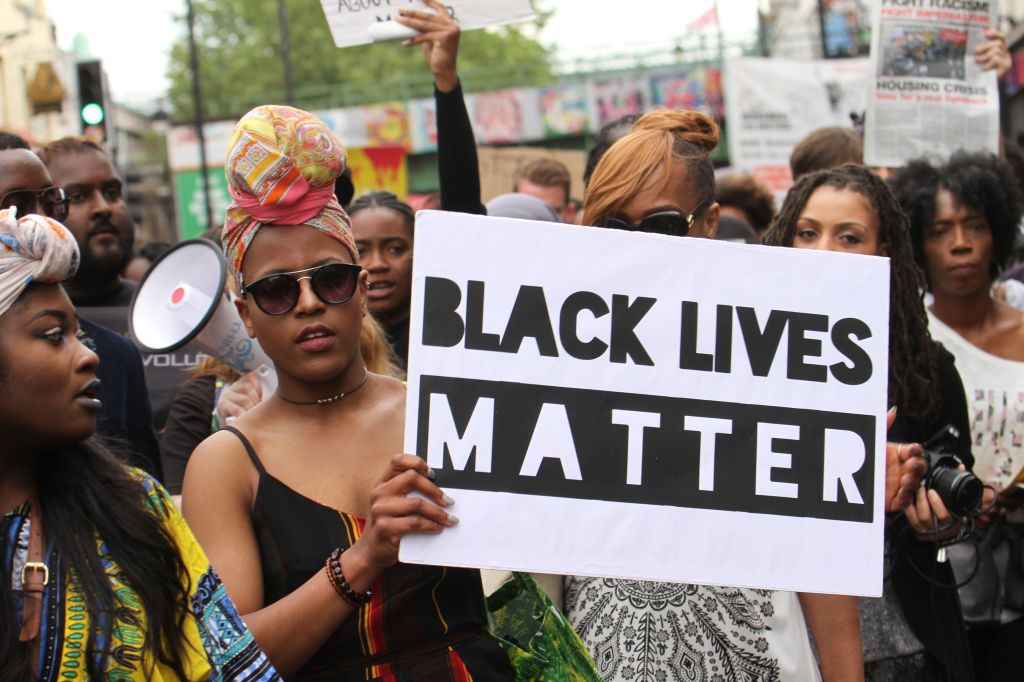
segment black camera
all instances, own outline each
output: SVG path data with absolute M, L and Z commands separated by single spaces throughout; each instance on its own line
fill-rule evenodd
M 951 425 L 946 425 L 925 444 L 923 456 L 929 467 L 922 484 L 929 489 L 936 491 L 948 510 L 959 517 L 975 516 L 981 507 L 984 487 L 981 481 L 971 472 L 959 468 L 963 463 L 953 449 L 960 430 Z

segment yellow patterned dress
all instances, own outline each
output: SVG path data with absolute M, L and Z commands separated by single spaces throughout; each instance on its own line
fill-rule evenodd
M 263 652 L 259 649 L 184 520 L 166 492 L 158 483 L 140 471 L 132 470 L 132 475 L 139 480 L 148 510 L 161 519 L 177 544 L 187 571 L 190 587 L 184 629 L 186 645 L 186 666 L 189 680 L 259 681 L 280 679 Z M 51 579 L 45 589 L 36 676 L 39 680 L 68 682 L 87 679 L 86 645 L 90 628 L 94 627 L 80 582 L 73 572 L 67 570 L 52 545 L 47 548 L 46 561 Z M 176 680 L 175 674 L 151 658 L 148 651 L 144 651 L 145 615 L 136 591 L 120 581 L 120 570 L 109 556 L 101 538 L 97 538 L 97 549 L 111 583 L 117 604 L 109 641 L 97 641 L 94 648 L 109 651 L 104 672 L 105 680 Z M 25 504 L 2 517 L 3 559 L 9 575 L 18 576 L 27 557 L 30 526 L 29 503 Z M 20 591 L 14 591 L 15 608 L 20 623 L 22 602 Z

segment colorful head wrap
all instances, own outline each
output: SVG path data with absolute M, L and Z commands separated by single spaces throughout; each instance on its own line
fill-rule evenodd
M 313 227 L 340 241 L 351 253 L 354 261 L 359 262 L 349 217 L 334 197 L 334 180 L 344 171 L 346 159 L 343 146 L 322 121 L 307 112 L 288 106 L 265 105 L 252 110 L 239 121 L 231 137 L 225 171 L 233 201 L 228 208 L 221 241 L 230 267 L 238 282 L 246 251 L 260 228 L 265 224 L 306 225 Z
M 75 238 L 62 224 L 48 217 L 30 214 L 18 219 L 15 208 L 0 210 L 0 315 L 4 315 L 32 282 L 58 283 L 70 278 L 77 270 L 79 263 L 79 249 Z

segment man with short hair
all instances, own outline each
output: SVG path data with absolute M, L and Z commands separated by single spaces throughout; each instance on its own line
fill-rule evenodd
M 564 223 L 574 223 L 575 207 L 570 199 L 571 179 L 568 168 L 563 164 L 553 159 L 542 158 L 527 163 L 521 166 L 516 174 L 513 187 L 514 192 L 530 195 L 542 200 L 555 211 Z
M 81 265 L 73 279 L 64 286 L 76 307 L 128 306 L 136 286 L 120 275 L 131 258 L 134 242 L 135 226 L 123 197 L 123 185 L 105 151 L 93 141 L 84 137 L 67 137 L 43 146 L 40 155 L 56 185 L 64 189 L 70 204 L 65 224 L 74 235 L 80 247 Z
M 129 445 L 130 451 L 125 453 L 130 463 L 146 470 L 157 478 L 161 477 L 159 451 L 153 425 L 140 353 L 128 339 L 84 317 L 80 319 L 81 330 L 86 334 L 86 342 L 101 359 L 96 373 L 102 384 L 101 399 L 103 406 L 100 411 L 97 433 L 111 440 L 109 444 L 116 450 Z M 17 207 L 18 216 L 30 213 L 42 214 L 63 222 L 68 215 L 69 203 L 54 184 L 46 168 L 24 139 L 10 133 L 0 133 L 0 208 Z

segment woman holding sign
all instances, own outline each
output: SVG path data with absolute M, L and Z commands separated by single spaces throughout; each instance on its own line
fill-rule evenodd
M 247 329 L 274 361 L 279 383 L 278 392 L 199 445 L 189 462 L 184 485 L 184 512 L 258 642 L 288 679 L 428 679 L 432 680 L 511 679 L 511 670 L 502 648 L 487 635 L 479 571 L 397 564 L 400 541 L 408 533 L 439 533 L 459 522 L 451 512 L 454 502 L 435 485 L 424 460 L 401 453 L 406 392 L 399 380 L 369 373 L 360 354 L 360 329 L 367 310 L 367 273 L 361 269 L 349 219 L 332 195 L 334 181 L 345 165 L 345 150 L 320 120 L 290 107 L 264 106 L 247 114 L 234 129 L 226 167 L 232 199 L 223 231 L 223 246 L 241 295 L 237 305 Z
M 766 244 L 891 258 L 888 401 L 900 411 L 888 437 L 901 442 L 924 442 L 948 424 L 960 431 L 953 448 L 963 463 L 973 462 L 962 382 L 950 354 L 930 338 L 922 297 L 923 277 L 914 260 L 907 219 L 886 183 L 864 166 L 846 165 L 805 175 L 793 186 L 765 239 Z M 937 491 L 921 488 L 905 515 L 891 515 L 887 529 L 888 556 L 891 560 L 882 598 L 861 600 L 861 619 L 867 680 L 973 679 L 967 640 L 955 587 L 956 581 L 948 562 L 938 562 L 935 542 L 957 535 L 949 513 Z M 936 538 L 933 516 L 947 531 Z
M 752 678 L 802 680 L 862 679 L 863 671 L 857 603 L 856 598 L 790 593 L 738 588 L 568 577 L 566 581 L 566 611 L 607 679 L 633 682 L 675 677 L 683 680 L 691 666 L 717 671 L 724 679 Z M 718 127 L 711 118 L 696 112 L 654 111 L 641 117 L 627 136 L 615 143 L 598 163 L 589 186 L 584 209 L 584 224 L 679 236 L 714 237 L 720 210 L 715 198 L 714 168 L 708 156 L 718 143 Z M 906 505 L 921 474 L 911 448 L 892 446 L 887 453 L 891 465 L 887 469 L 887 506 Z M 815 638 L 821 663 L 820 674 L 808 639 L 805 618 Z M 640 675 L 631 661 L 641 661 L 646 665 Z M 646 628 L 649 636 L 636 637 L 638 627 Z

